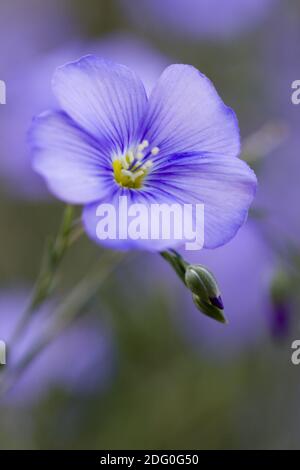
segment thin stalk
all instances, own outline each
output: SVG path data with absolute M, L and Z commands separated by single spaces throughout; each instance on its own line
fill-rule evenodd
M 74 222 L 74 214 L 75 208 L 68 205 L 65 209 L 60 227 L 55 238 L 48 240 L 44 252 L 43 259 L 37 279 L 29 303 L 16 328 L 11 339 L 10 348 L 14 345 L 22 333 L 26 328 L 32 316 L 37 310 L 52 293 L 55 285 L 55 280 L 56 274 L 69 247 L 76 242 L 82 233 L 82 227 L 76 222 Z
M 84 308 L 98 293 L 103 284 L 117 267 L 123 261 L 125 254 L 115 253 L 111 254 L 104 264 L 102 259 L 97 263 L 97 267 L 94 272 L 78 283 L 65 300 L 57 309 L 54 313 L 55 322 L 44 333 L 17 365 L 8 372 L 3 374 L 1 378 L 0 391 L 1 395 L 7 392 L 21 376 L 40 353 L 51 344 L 54 339 L 56 338 L 75 322 L 79 317 L 85 313 Z M 99 265 L 102 267 L 99 273 Z

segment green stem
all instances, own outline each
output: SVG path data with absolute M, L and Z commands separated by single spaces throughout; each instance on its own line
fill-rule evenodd
M 188 265 L 188 264 L 178 252 L 172 249 L 173 250 L 169 250 L 160 252 L 160 255 L 168 262 L 185 285 L 186 285 L 185 280 L 185 272 Z
M 55 278 L 57 271 L 60 266 L 66 252 L 71 245 L 78 239 L 82 232 L 82 228 L 78 223 L 74 223 L 74 216 L 75 208 L 71 206 L 67 206 L 65 209 L 59 230 L 55 238 L 48 241 L 44 252 L 43 259 L 39 274 L 31 296 L 30 302 L 18 324 L 15 330 L 10 343 L 10 348 L 14 345 L 22 333 L 26 328 L 32 316 L 37 310 L 51 294 L 55 285 Z
M 54 286 L 54 281 L 55 275 L 63 259 L 65 254 L 71 243 L 72 238 L 78 229 L 78 225 L 73 225 L 74 213 L 75 208 L 71 206 L 67 206 L 64 212 L 62 222 L 57 235 L 54 240 L 49 241 L 46 247 L 41 268 L 34 290 L 31 302 L 29 308 L 33 311 L 42 304 L 47 297 L 51 294 Z

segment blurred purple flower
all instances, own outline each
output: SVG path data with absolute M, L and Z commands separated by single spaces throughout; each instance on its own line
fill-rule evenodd
M 24 197 L 30 199 L 48 197 L 48 191 L 41 177 L 33 171 L 26 139 L 29 126 L 34 115 L 40 112 L 46 107 L 55 105 L 49 82 L 49 78 L 58 64 L 74 59 L 78 55 L 77 46 L 71 46 L 46 56 L 42 56 L 28 63 L 24 69 L 22 76 L 14 77 L 8 82 L 8 88 L 9 96 L 3 112 L 3 122 L 0 129 L 2 158 L 0 165 L 0 176 L 7 191 L 16 197 Z
M 61 387 L 71 392 L 86 393 L 98 390 L 108 382 L 113 370 L 114 354 L 109 330 L 102 325 L 97 319 L 82 319 L 76 323 L 55 340 L 37 357 L 23 374 L 9 393 L 8 401 L 12 403 L 33 402 L 41 398 L 54 387 Z M 13 349 L 9 349 L 10 339 L 26 305 L 28 295 L 26 291 L 22 289 L 14 290 L 0 291 L 0 339 L 6 342 L 8 350 L 6 368 L 13 367 L 33 347 L 47 327 L 52 322 L 50 305 L 45 307 L 34 317 L 28 329 Z
M 244 222 L 256 188 L 256 177 L 252 171 L 238 156 L 240 145 L 238 125 L 235 113 L 222 102 L 211 82 L 193 67 L 186 65 L 171 65 L 164 71 L 148 99 L 143 84 L 136 74 L 126 67 L 102 60 L 94 56 L 86 56 L 78 61 L 61 67 L 56 71 L 53 81 L 53 87 L 62 111 L 44 113 L 34 121 L 30 135 L 30 140 L 34 154 L 34 168 L 45 178 L 50 189 L 56 196 L 66 202 L 84 204 L 83 222 L 88 233 L 97 243 L 96 228 L 98 221 L 96 210 L 100 203 L 113 203 L 118 214 L 119 196 L 128 195 L 128 204 L 139 203 L 147 207 L 152 203 L 162 203 L 195 204 L 201 202 L 205 205 L 205 247 L 213 248 L 229 241 Z M 139 240 L 117 238 L 106 242 L 117 248 L 141 248 L 157 250 L 178 244 L 178 240 Z
M 170 30 L 177 34 L 194 38 L 206 38 L 216 40 L 230 39 L 252 29 L 262 22 L 277 0 L 174 0 L 120 0 L 124 8 L 137 23 L 148 26 L 155 30 L 159 29 L 164 31 L 165 33 L 170 34 Z
M 74 19 L 71 14 L 66 0 L 53 0 L 46 2 L 42 2 L 38 0 L 10 0 L 1 2 L 0 29 L 0 62 L 1 78 L 9 81 L 19 76 L 21 67 L 26 67 L 26 64 L 39 54 L 47 51 L 52 48 L 58 47 L 61 43 L 73 35 L 76 27 Z
M 258 193 L 257 205 L 262 209 L 265 215 L 263 221 L 267 232 L 271 240 L 282 248 L 291 242 L 299 251 L 300 243 L 300 212 L 299 205 L 294 202 L 299 200 L 300 196 L 299 176 L 300 170 L 300 160 L 299 155 L 300 139 L 299 128 L 300 106 L 292 103 L 292 83 L 299 79 L 300 61 L 299 52 L 300 30 L 300 20 L 296 4 L 293 15 L 292 3 L 288 9 L 284 3 L 282 7 L 274 21 L 273 28 L 269 31 L 264 46 L 264 51 L 266 59 L 264 74 L 266 86 L 266 93 L 271 104 L 272 113 L 286 125 L 289 134 L 287 140 L 262 163 L 260 176 L 261 182 Z M 280 36 L 277 31 L 281 31 Z
M 202 315 L 194 306 L 190 294 L 183 289 L 184 302 L 180 305 L 181 311 L 177 312 L 180 330 L 185 332 L 187 338 L 199 349 L 203 348 L 208 350 L 213 357 L 228 357 L 244 349 L 255 346 L 261 338 L 265 338 L 269 335 L 270 282 L 274 268 L 274 256 L 269 247 L 262 238 L 259 228 L 254 222 L 248 221 L 233 240 L 225 246 L 213 251 L 203 250 L 199 252 L 187 252 L 183 254 L 190 262 L 204 264 L 213 272 L 217 279 L 221 290 L 225 308 L 225 314 L 230 324 L 224 326 Z
M 5 80 L 7 87 L 7 104 L 0 109 L 1 117 L 0 137 L 1 143 L 0 174 L 1 186 L 15 196 L 28 197 L 39 197 L 46 194 L 46 188 L 41 178 L 32 171 L 26 144 L 26 133 L 33 116 L 46 106 L 50 106 L 54 103 L 50 89 L 48 76 L 53 73 L 53 69 L 62 61 L 70 60 L 78 54 L 59 53 L 56 62 L 51 55 L 48 62 L 42 58 L 45 53 L 63 43 L 71 37 L 75 30 L 74 22 L 64 0 L 55 0 L 45 3 L 38 0 L 12 0 L 1 5 L 0 24 L 0 79 Z

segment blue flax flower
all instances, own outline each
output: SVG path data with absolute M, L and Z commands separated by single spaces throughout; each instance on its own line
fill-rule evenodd
M 30 134 L 34 168 L 45 178 L 49 188 L 58 198 L 66 202 L 84 204 L 83 220 L 87 233 L 100 243 L 96 236 L 97 217 L 96 213 L 99 203 L 112 203 L 119 211 L 119 197 L 126 195 L 129 206 L 134 203 L 142 204 L 149 209 L 151 204 L 204 204 L 205 218 L 205 248 L 214 248 L 227 242 L 233 237 L 245 220 L 256 190 L 256 177 L 252 170 L 239 158 L 240 142 L 237 119 L 233 111 L 224 104 L 210 81 L 194 67 L 187 65 L 171 65 L 165 69 L 148 98 L 143 84 L 136 74 L 125 66 L 102 60 L 94 56 L 86 56 L 75 62 L 67 64 L 57 69 L 53 79 L 53 89 L 61 109 L 44 113 L 34 120 Z M 179 244 L 177 240 L 121 239 L 106 241 L 115 248 L 141 248 L 155 251 Z

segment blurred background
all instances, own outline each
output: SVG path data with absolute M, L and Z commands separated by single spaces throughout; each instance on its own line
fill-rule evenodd
M 291 363 L 292 341 L 300 338 L 299 308 L 300 252 L 299 120 L 300 109 L 291 102 L 292 82 L 300 78 L 300 0 L 163 0 L 0 0 L 0 77 L 7 85 L 6 105 L 0 105 L 0 339 L 9 342 L 14 328 L 23 311 L 40 266 L 45 240 L 56 233 L 64 207 L 51 197 L 43 183 L 31 168 L 26 134 L 33 116 L 56 105 L 51 93 L 51 77 L 56 67 L 86 54 L 93 53 L 127 65 L 136 70 L 149 92 L 164 68 L 171 63 L 191 63 L 212 80 L 222 98 L 238 114 L 243 144 L 242 156 L 257 173 L 259 182 L 258 194 L 247 223 L 229 244 L 218 249 L 185 254 L 190 261 L 204 264 L 212 270 L 219 282 L 229 325 L 219 325 L 196 310 L 189 295 L 164 260 L 157 255 L 140 252 L 130 254 L 104 283 L 97 297 L 87 305 L 85 315 L 59 337 L 30 365 L 10 392 L 0 400 L 0 447 L 20 449 L 263 449 L 300 448 L 300 368 Z M 60 270 L 54 298 L 39 311 L 27 332 L 9 353 L 7 368 L 11 357 L 16 361 L 36 341 L 54 310 L 53 304 L 64 298 L 66 292 L 87 273 L 92 263 L 107 255 L 84 236 L 68 253 Z

